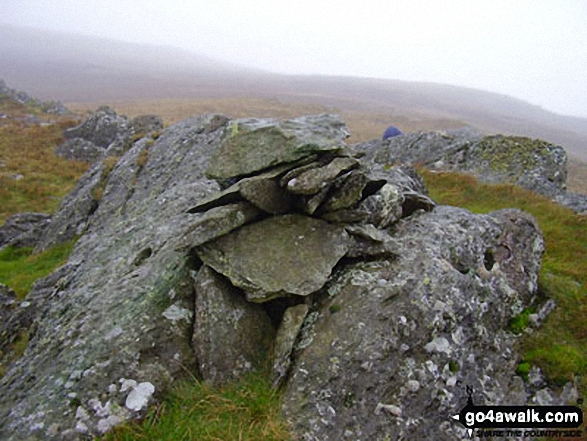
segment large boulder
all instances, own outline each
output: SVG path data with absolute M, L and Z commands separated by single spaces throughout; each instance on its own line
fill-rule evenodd
M 128 135 L 130 132 L 130 123 L 127 117 L 118 115 L 112 108 L 105 106 L 100 108 L 79 125 L 75 127 L 68 129 L 64 132 L 65 138 L 70 140 L 80 138 L 93 143 L 96 146 L 105 149 L 119 137 Z
M 152 146 L 145 142 L 126 153 L 108 175 L 101 198 L 93 208 L 67 266 L 41 286 L 34 286 L 27 298 L 33 313 L 29 345 L 22 357 L 11 365 L 5 376 L 0 379 L 0 439 L 78 439 L 89 434 L 103 433 L 122 421 L 144 415 L 147 404 L 185 371 L 197 372 L 195 356 L 191 346 L 193 328 L 194 290 L 192 274 L 201 263 L 188 252 L 175 251 L 176 239 L 188 231 L 194 216 L 187 213 L 190 207 L 220 187 L 203 177 L 210 154 L 216 148 L 224 129 L 212 115 L 189 119 L 170 128 Z M 72 194 L 71 204 L 64 204 L 54 218 L 66 218 L 76 204 Z M 99 164 L 81 179 L 88 183 L 100 178 L 101 172 Z M 81 195 L 91 193 L 88 187 Z M 140 156 L 142 165 L 136 165 Z
M 522 380 L 513 374 L 519 359 L 514 350 L 516 337 L 507 328 L 509 321 L 531 301 L 537 287 L 537 275 L 544 246 L 537 225 L 529 216 L 514 210 L 485 215 L 474 215 L 464 210 L 450 207 L 438 207 L 434 211 L 405 219 L 396 226 L 393 236 L 398 258 L 350 264 L 331 279 L 323 297 L 319 299 L 307 319 L 295 352 L 291 377 L 286 386 L 283 410 L 299 439 L 310 440 L 432 439 L 439 440 L 468 439 L 462 426 L 450 419 L 467 401 L 465 385 L 471 386 L 487 403 L 521 405 L 528 399 Z
M 71 160 L 86 162 L 92 164 L 103 157 L 120 156 L 130 149 L 137 139 L 157 137 L 163 129 L 163 120 L 157 115 L 141 115 L 130 120 L 126 116 L 118 115 L 111 107 L 103 106 L 90 115 L 79 125 L 64 131 L 65 142 L 58 146 L 55 152 L 58 156 Z
M 436 170 L 465 172 L 473 174 L 483 182 L 492 183 L 508 183 L 517 185 L 550 198 L 578 212 L 584 211 L 587 206 L 587 196 L 566 194 L 567 156 L 563 148 L 544 141 L 522 137 L 497 135 L 487 136 L 470 129 L 463 129 L 444 132 L 414 133 L 385 140 L 375 140 L 354 145 L 355 149 L 365 152 L 369 160 L 378 164 L 419 164 Z

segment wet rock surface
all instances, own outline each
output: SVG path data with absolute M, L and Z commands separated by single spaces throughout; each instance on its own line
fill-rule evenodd
M 285 389 L 284 412 L 299 439 L 315 440 L 407 438 L 458 439 L 466 435 L 447 417 L 466 403 L 465 384 L 474 385 L 480 401 L 513 404 L 534 400 L 516 373 L 515 337 L 506 330 L 509 320 L 534 300 L 543 246 L 541 235 L 531 217 L 514 209 L 481 216 L 451 207 L 437 207 L 427 196 L 425 187 L 412 167 L 384 167 L 367 154 L 366 162 L 342 142 L 349 135 L 340 118 L 328 114 L 286 120 L 230 120 L 221 115 L 206 115 L 186 120 L 163 131 L 154 141 L 139 140 L 114 161 L 104 157 L 93 165 L 52 218 L 39 249 L 81 234 L 67 265 L 36 284 L 25 300 L 30 308 L 6 307 L 8 319 L 0 330 L 17 339 L 20 332 L 29 332 L 31 344 L 0 380 L 0 438 L 5 439 L 77 439 L 99 435 L 127 420 L 141 418 L 173 381 L 189 373 L 215 385 L 227 384 L 261 364 L 271 366 L 271 383 Z M 548 392 L 552 403 L 562 398 Z

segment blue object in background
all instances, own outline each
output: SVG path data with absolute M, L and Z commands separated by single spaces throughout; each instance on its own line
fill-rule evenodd
M 393 126 L 389 126 L 385 131 L 383 134 L 383 140 L 400 135 L 403 135 L 403 132 L 402 132 L 397 128 Z

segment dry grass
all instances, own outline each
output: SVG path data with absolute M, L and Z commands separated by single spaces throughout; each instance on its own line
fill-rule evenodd
M 466 125 L 460 121 L 443 118 L 433 118 L 417 115 L 407 116 L 401 113 L 383 109 L 375 111 L 365 110 L 351 106 L 343 108 L 333 107 L 300 100 L 281 100 L 274 98 L 236 97 L 231 98 L 171 99 L 122 101 L 110 104 L 117 112 L 133 117 L 143 114 L 156 114 L 162 117 L 166 124 L 172 124 L 192 116 L 207 113 L 223 113 L 233 118 L 254 117 L 272 117 L 280 119 L 291 118 L 306 114 L 333 113 L 341 114 L 351 131 L 352 135 L 348 142 L 360 142 L 380 137 L 384 130 L 392 123 L 405 132 L 412 132 L 420 130 L 442 130 L 461 127 Z M 69 103 L 68 107 L 74 111 L 81 113 L 89 112 L 106 103 L 91 102 L 93 103 Z
M 72 189 L 79 178 L 88 168 L 87 164 L 69 161 L 58 157 L 54 154 L 55 148 L 63 141 L 62 134 L 63 130 L 73 124 L 68 119 L 60 122 L 46 126 L 36 125 L 28 125 L 14 121 L 0 127 L 0 224 L 9 216 L 16 213 L 29 211 L 50 213 L 57 207 L 61 199 Z
M 245 97 L 233 97 L 235 98 L 163 99 L 123 101 L 112 103 L 90 102 L 68 104 L 69 108 L 81 114 L 94 110 L 101 105 L 108 104 L 113 106 L 117 112 L 133 117 L 143 114 L 158 114 L 169 125 L 195 115 L 207 113 L 223 113 L 233 118 L 252 117 L 261 117 L 290 118 L 306 114 L 332 112 L 341 114 L 351 131 L 350 143 L 365 141 L 380 137 L 389 124 L 393 124 L 406 133 L 421 131 L 446 130 L 463 127 L 467 123 L 439 114 L 434 116 L 429 113 L 414 111 L 408 113 L 388 108 L 377 108 L 367 109 L 363 106 L 349 103 L 342 108 L 316 104 L 320 102 L 317 96 L 314 101 L 295 98 L 288 100 L 273 98 Z M 568 190 L 587 195 L 587 164 L 571 157 L 569 163 Z
M 587 163 L 571 157 L 568 164 L 568 172 L 567 187 L 569 191 L 575 192 L 587 195 Z

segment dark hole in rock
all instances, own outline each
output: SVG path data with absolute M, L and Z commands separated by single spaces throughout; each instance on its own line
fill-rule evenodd
M 153 252 L 151 248 L 147 247 L 138 253 L 134 260 L 134 265 L 138 266 L 140 265 L 151 256 Z
M 91 205 L 88 212 L 88 216 L 90 216 L 94 214 L 97 210 L 99 205 L 99 202 L 95 200 L 91 200 Z
M 416 210 L 421 209 L 426 209 L 426 205 L 416 198 L 406 198 L 402 206 L 402 218 L 406 218 L 413 214 Z
M 304 297 L 298 296 L 293 296 L 287 297 L 278 298 L 261 304 L 263 307 L 270 319 L 275 329 L 278 329 L 282 321 L 285 311 L 290 307 L 300 304 L 304 303 Z
M 496 261 L 495 260 L 492 250 L 487 249 L 484 255 L 484 264 L 485 268 L 489 271 L 491 271 Z
M 374 194 L 382 188 L 387 182 L 386 180 L 382 179 L 378 180 L 374 180 L 368 181 L 362 193 L 362 199 L 364 199 Z
M 196 251 L 194 248 L 191 248 L 188 253 L 187 258 L 187 266 L 190 270 L 197 271 L 198 271 L 203 264 Z

